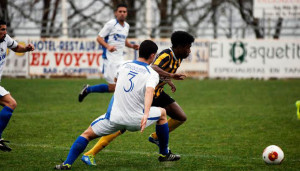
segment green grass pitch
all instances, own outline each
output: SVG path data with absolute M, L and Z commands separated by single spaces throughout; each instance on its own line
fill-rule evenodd
M 165 87 L 166 91 L 177 101 L 187 114 L 188 120 L 176 130 L 170 134 L 170 147 L 174 153 L 182 154 L 181 160 L 177 162 L 158 163 L 157 147 L 147 141 L 149 134 L 155 130 L 154 126 L 147 128 L 143 134 L 139 132 L 127 132 L 118 138 L 96 156 L 97 166 L 93 167 L 86 166 L 78 158 L 73 165 L 72 170 L 200 170 L 300 170 L 300 120 L 297 120 L 296 113 L 295 101 L 300 99 L 300 80 L 273 80 L 269 81 L 255 80 L 196 80 L 189 79 L 182 81 L 174 81 L 177 88 L 176 94 L 170 93 L 169 87 Z M 11 95 L 17 100 L 18 106 L 13 115 L 8 126 L 3 134 L 3 138 L 11 141 L 10 146 L 13 150 L 9 153 L 0 151 L 0 171 L 23 170 L 50 170 L 57 164 L 61 163 L 60 159 L 66 159 L 70 147 L 74 141 L 88 126 L 95 118 L 105 112 L 112 94 L 91 94 L 80 104 L 77 99 L 79 91 L 86 82 L 91 85 L 106 82 L 102 80 L 70 79 L 12 79 L 4 78 L 0 84 L 13 94 Z M 265 147 L 274 144 L 280 146 L 285 154 L 285 159 L 281 165 L 266 165 L 262 159 L 262 152 Z M 91 148 L 97 141 L 93 140 L 89 145 L 86 150 Z

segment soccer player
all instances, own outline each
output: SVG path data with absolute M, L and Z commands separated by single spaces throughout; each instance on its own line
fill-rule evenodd
M 0 86 L 0 103 L 3 107 L 1 111 L 0 112 L 0 150 L 5 151 L 11 151 L 11 147 L 10 149 L 5 143 L 10 141 L 4 140 L 2 138 L 2 134 L 8 123 L 11 117 L 13 112 L 15 109 L 17 105 L 16 101 L 11 95 L 4 87 Z M 19 44 L 14 40 L 7 34 L 7 29 L 6 22 L 2 20 L 0 20 L 0 80 L 1 78 L 6 59 L 6 56 L 7 48 L 9 48 L 15 52 L 24 52 L 33 51 L 35 47 L 31 44 L 29 44 L 25 47 Z
M 169 132 L 167 117 L 165 109 L 158 107 L 151 107 L 155 88 L 159 81 L 159 76 L 149 65 L 154 60 L 158 47 L 152 40 L 146 40 L 141 43 L 139 53 L 139 57 L 137 61 L 130 61 L 122 65 L 118 70 L 116 88 L 106 113 L 94 120 L 91 124 L 76 140 L 73 144 L 69 152 L 67 159 L 61 164 L 55 166 L 55 169 L 60 170 L 64 170 L 71 169 L 71 166 L 79 155 L 83 152 L 89 142 L 90 141 L 96 138 L 104 135 L 108 135 L 122 129 L 125 129 L 129 131 L 139 131 L 143 132 L 144 128 L 156 122 L 156 131 L 159 138 L 159 151 L 160 155 L 158 159 L 160 161 L 175 161 L 180 159 L 180 155 L 172 154 L 168 148 Z
M 125 46 L 137 50 L 139 49 L 139 45 L 129 43 L 127 39 L 128 34 L 129 30 L 129 25 L 125 20 L 127 16 L 127 4 L 119 4 L 116 9 L 114 13 L 116 18 L 111 20 L 107 22 L 99 33 L 97 38 L 97 42 L 101 44 L 103 48 L 103 63 L 102 72 L 108 84 L 100 84 L 92 86 L 85 85 L 81 91 L 78 99 L 81 103 L 85 97 L 90 93 L 99 93 L 114 92 L 116 83 L 115 85 L 114 79 L 116 75 L 117 70 L 124 61 L 123 56 L 123 50 Z
M 175 102 L 176 101 L 163 91 L 164 85 L 167 84 L 172 87 L 171 88 L 174 93 L 176 88 L 171 79 L 179 80 L 183 80 L 186 76 L 182 74 L 177 74 L 176 72 L 180 65 L 183 59 L 187 58 L 191 51 L 190 49 L 194 41 L 194 37 L 188 33 L 183 31 L 177 31 L 172 34 L 171 39 L 172 47 L 164 50 L 157 56 L 153 64 L 152 63 L 152 67 L 160 76 L 160 80 L 158 84 L 155 89 L 155 93 L 153 101 L 152 106 L 158 106 L 166 109 L 167 115 L 171 117 L 168 121 L 169 129 L 170 132 L 174 130 L 186 121 L 187 117 L 182 108 Z M 125 132 L 125 130 L 121 130 L 101 138 L 92 149 L 85 153 L 82 157 L 82 161 L 88 165 L 96 165 L 95 156 L 98 153 L 104 148 L 115 138 Z M 152 133 L 149 138 L 149 141 L 159 146 L 159 142 L 157 133 Z

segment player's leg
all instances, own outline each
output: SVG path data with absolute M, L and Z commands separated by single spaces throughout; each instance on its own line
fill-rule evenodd
M 157 136 L 159 141 L 159 148 L 160 154 L 165 155 L 167 155 L 169 152 L 168 148 L 169 136 L 169 129 L 168 125 L 167 118 L 166 110 L 162 108 L 160 108 L 161 110 L 161 114 L 160 118 L 157 122 L 156 127 Z
M 72 165 L 77 158 L 84 150 L 90 141 L 98 137 L 101 137 L 115 132 L 121 128 L 116 127 L 115 125 L 105 118 L 105 114 L 99 117 L 93 121 L 86 131 L 83 132 L 76 140 L 73 144 L 69 152 L 67 159 L 62 164 L 58 165 L 56 165 L 55 169 L 60 170 L 66 169 L 70 169 Z
M 99 136 L 95 134 L 90 125 L 75 141 L 71 147 L 66 160 L 61 164 L 60 165 L 56 165 L 54 169 L 61 170 L 67 170 L 71 169 L 71 166 L 75 161 L 78 157 L 84 150 L 90 141 L 98 137 Z
M 173 102 L 165 107 L 165 108 L 167 112 L 168 116 L 170 116 L 170 119 L 168 120 L 169 128 L 170 133 L 182 124 L 187 120 L 187 117 L 185 113 L 182 108 L 181 108 L 177 102 Z
M 115 91 L 115 83 L 114 79 L 116 75 L 117 70 L 119 65 L 116 65 L 107 61 L 108 60 L 104 60 L 102 72 L 105 79 L 108 83 L 99 84 L 91 86 L 87 85 L 84 86 L 80 93 L 78 97 L 79 102 L 82 102 L 86 96 L 90 93 L 110 93 Z
M 298 119 L 300 119 L 300 100 L 296 101 L 297 115 Z
M 159 145 L 159 153 L 160 155 L 158 159 L 160 162 L 169 161 L 175 161 L 180 159 L 180 155 L 172 154 L 168 147 L 169 139 L 169 129 L 168 125 L 167 118 L 166 110 L 162 108 L 156 107 L 151 107 L 149 114 L 148 122 L 150 122 L 146 124 L 149 125 L 151 124 L 151 118 L 156 118 L 154 117 L 156 113 L 160 113 L 161 114 L 157 122 L 156 127 L 156 132 L 158 137 Z
M 101 137 L 98 142 L 94 145 L 94 147 L 87 152 L 82 156 L 82 160 L 85 164 L 90 165 L 96 165 L 95 156 L 97 154 L 108 145 L 112 141 L 118 136 L 122 134 L 127 130 L 124 129 L 122 130 L 120 130 L 112 134 Z
M 0 150 L 5 151 L 11 151 L 11 148 L 6 145 L 5 142 L 9 142 L 2 139 L 2 134 L 8 123 L 11 117 L 13 112 L 17 105 L 17 104 L 14 98 L 10 95 L 8 91 L 7 91 L 2 87 L 0 85 L 0 103 L 3 107 L 1 111 L 0 112 Z
M 183 110 L 174 99 L 172 99 L 169 95 L 164 92 L 162 92 L 160 96 L 156 99 L 154 99 L 153 104 L 153 106 L 160 106 L 166 109 L 167 115 L 170 116 L 170 119 L 168 120 L 169 132 L 171 132 L 173 131 L 182 124 L 186 121 L 187 117 Z M 149 138 L 149 141 L 157 145 L 158 145 L 159 142 L 158 139 L 156 132 L 155 132 L 151 134 Z

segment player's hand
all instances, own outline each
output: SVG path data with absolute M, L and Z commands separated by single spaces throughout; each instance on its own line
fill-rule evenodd
M 25 47 L 26 51 L 33 51 L 34 49 L 34 45 L 33 44 L 29 44 Z
M 167 82 L 169 86 L 170 86 L 173 93 L 176 91 L 176 87 L 172 81 L 169 81 Z
M 171 74 L 171 78 L 175 79 L 176 80 L 184 80 L 186 77 L 187 76 L 183 74 L 179 74 L 173 73 L 175 74 Z
M 139 50 L 139 45 L 135 44 L 133 44 L 132 48 L 136 50 Z
M 108 51 L 113 52 L 117 50 L 115 46 L 108 46 L 107 49 Z
M 140 128 L 141 128 L 140 132 L 141 130 L 141 134 L 143 132 L 146 126 L 147 121 L 148 117 L 148 115 L 144 114 L 143 119 L 142 117 Z

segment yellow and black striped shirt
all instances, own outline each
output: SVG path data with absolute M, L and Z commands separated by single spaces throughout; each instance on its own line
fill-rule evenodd
M 156 65 L 165 71 L 169 73 L 176 73 L 176 72 L 179 67 L 181 63 L 182 59 L 180 58 L 177 59 L 170 47 L 169 49 L 168 49 L 163 50 L 161 53 L 160 52 L 157 56 L 154 61 L 152 65 Z M 162 80 L 161 78 L 158 84 L 155 89 L 155 94 L 154 96 L 155 98 L 159 96 L 163 90 L 164 85 L 167 83 Z

